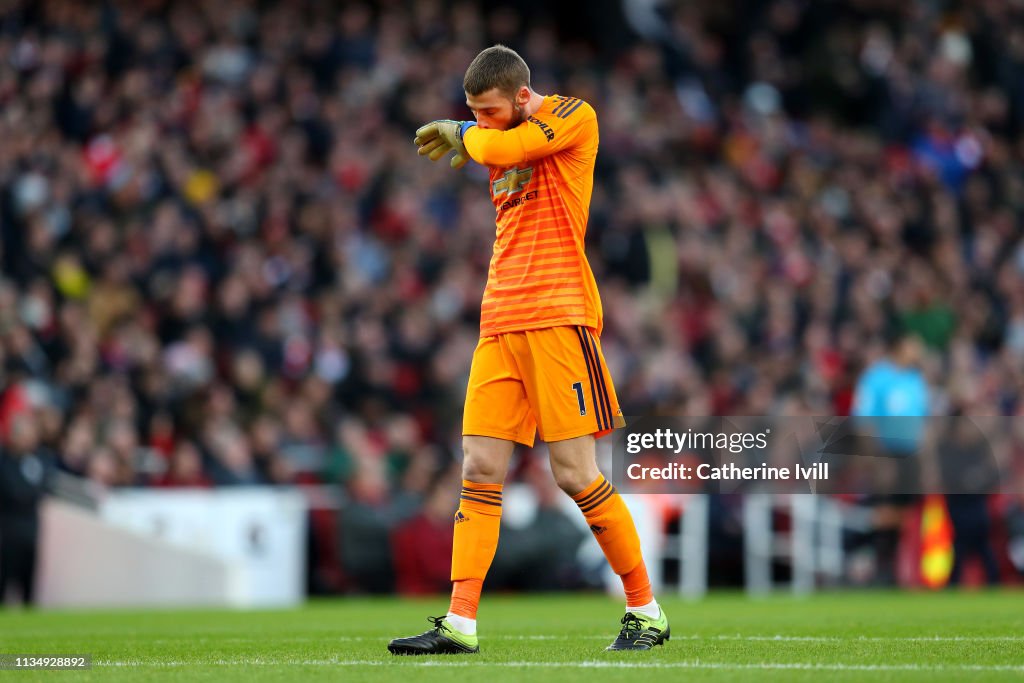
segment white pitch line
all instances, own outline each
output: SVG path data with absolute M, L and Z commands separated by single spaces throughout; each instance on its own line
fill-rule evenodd
M 890 642 L 939 643 L 962 642 L 1024 642 L 1024 636 L 853 636 L 849 637 L 835 636 L 762 635 L 720 634 L 706 635 L 696 634 L 672 634 L 672 640 L 703 641 L 786 642 L 859 643 Z M 611 635 L 531 634 L 483 634 L 483 640 L 530 641 L 607 640 Z M 346 636 L 325 633 L 317 636 L 291 636 L 272 639 L 276 643 L 288 643 L 311 642 L 319 643 L 342 642 L 384 642 L 388 637 Z M 252 642 L 254 638 L 240 637 L 219 638 L 215 637 L 185 638 L 170 638 L 147 639 L 146 644 L 165 644 L 185 641 L 216 644 L 223 643 L 241 643 Z
M 701 641 L 785 642 L 858 643 L 909 642 L 917 643 L 1024 642 L 1024 636 L 946 636 L 938 635 L 916 636 L 822 636 L 715 634 L 709 635 L 672 633 L 672 640 Z M 485 634 L 481 636 L 485 641 L 501 640 L 506 641 L 558 641 L 581 640 L 605 640 L 611 638 L 609 634 L 580 635 L 568 634 Z M 316 636 L 290 636 L 271 639 L 276 643 L 382 642 L 387 641 L 389 637 L 348 636 L 323 633 Z M 204 636 L 200 637 L 189 637 L 146 639 L 146 644 L 168 644 L 186 641 L 216 645 L 222 643 L 245 643 L 255 641 L 249 637 L 225 637 Z M 18 636 L 33 636 L 19 631 Z M 37 635 L 53 635 L 41 633 Z
M 931 642 L 941 643 L 952 642 L 1024 642 L 1024 636 L 873 636 L 854 636 L 850 637 L 830 636 L 749 635 L 731 634 L 701 635 L 697 634 L 672 634 L 672 640 L 708 641 L 795 642 Z M 588 635 L 584 636 L 572 635 L 486 635 L 482 638 L 489 639 L 514 640 L 574 640 L 583 638 L 600 640 L 607 639 L 608 635 Z M 375 640 L 370 637 L 363 640 Z
M 940 643 L 955 642 L 1024 642 L 1024 636 L 873 636 L 854 636 L 850 637 L 832 636 L 747 635 L 729 634 L 701 635 L 697 634 L 672 634 L 672 640 L 708 641 L 793 642 L 932 642 Z M 482 639 L 489 640 L 537 641 L 560 640 L 607 640 L 610 635 L 532 634 L 483 634 Z M 275 640 L 275 642 L 320 642 L 329 641 L 352 642 L 365 642 L 382 641 L 388 639 L 362 636 L 335 636 L 326 635 L 315 637 L 289 637 Z M 241 638 L 216 639 L 216 642 L 245 642 L 251 639 Z
M 1024 641 L 1024 636 L 873 636 L 855 636 L 851 637 L 829 636 L 801 636 L 769 635 L 757 636 L 736 634 L 732 635 L 715 635 L 705 636 L 692 634 L 680 636 L 686 640 L 730 640 L 753 641 L 790 642 L 943 642 L 1017 642 Z M 673 635 L 673 639 L 681 637 Z
M 1005 672 L 1024 673 L 1024 665 L 984 665 L 858 664 L 799 662 L 769 662 L 749 663 L 709 662 L 698 660 L 674 662 L 594 661 L 558 662 L 514 661 L 510 662 L 420 660 L 416 658 L 396 658 L 385 660 L 277 660 L 265 658 L 185 661 L 104 661 L 92 662 L 96 666 L 143 668 L 141 667 L 168 668 L 209 666 L 246 666 L 261 665 L 294 666 L 349 666 L 461 667 L 544 668 L 615 669 L 681 669 L 704 670 L 785 670 L 851 672 L 948 672 L 952 671 L 971 672 Z

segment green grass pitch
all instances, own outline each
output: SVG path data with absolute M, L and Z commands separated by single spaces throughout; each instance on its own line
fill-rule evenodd
M 913 593 L 828 593 L 800 599 L 781 596 L 755 601 L 736 594 L 715 594 L 695 604 L 664 597 L 674 635 L 666 646 L 647 653 L 602 651 L 617 633 L 620 603 L 600 595 L 485 596 L 480 613 L 480 656 L 394 657 L 384 649 L 388 639 L 427 630 L 426 616 L 444 613 L 446 600 L 344 599 L 316 601 L 299 609 L 278 611 L 158 611 L 0 612 L 0 654 L 90 654 L 95 662 L 89 671 L 2 671 L 1 680 L 148 681 L 451 681 L 461 677 L 493 683 L 524 680 L 597 681 L 971 681 L 1024 680 L 1024 594 L 1019 592 Z

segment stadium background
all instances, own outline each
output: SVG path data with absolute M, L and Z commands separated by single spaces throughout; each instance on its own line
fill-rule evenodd
M 1024 373 L 1024 143 L 1024 3 L 884 0 L 553 4 L 549 7 L 494 3 L 14 2 L 0 3 L 0 348 L 4 458 L 30 453 L 103 488 L 327 484 L 338 502 L 311 514 L 309 589 L 313 592 L 444 592 L 458 472 L 461 404 L 493 233 L 493 217 L 480 168 L 458 173 L 415 157 L 411 131 L 430 118 L 467 118 L 460 81 L 465 67 L 480 48 L 499 41 L 519 50 L 531 67 L 536 91 L 584 97 L 599 112 L 601 143 L 587 242 L 605 306 L 604 350 L 627 414 L 848 415 L 857 378 L 895 332 L 914 332 L 928 345 L 924 366 L 937 414 L 1019 414 Z M 540 451 L 522 451 L 509 478 L 533 488 L 548 535 L 508 532 L 489 586 L 546 589 L 597 585 L 575 561 L 549 551 L 583 539 L 552 502 L 559 496 Z M 736 520 L 742 501 L 723 497 L 712 505 L 716 581 L 739 584 Z M 1006 549 L 1022 514 L 1021 501 L 1005 495 L 988 500 L 1002 581 L 1018 581 Z

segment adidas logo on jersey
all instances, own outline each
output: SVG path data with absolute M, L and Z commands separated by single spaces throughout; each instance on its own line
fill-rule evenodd
M 594 524 L 590 525 L 590 530 L 596 535 L 600 535 L 607 530 L 607 528 Z
M 469 518 L 460 510 L 455 513 L 454 519 L 455 525 L 469 520 Z

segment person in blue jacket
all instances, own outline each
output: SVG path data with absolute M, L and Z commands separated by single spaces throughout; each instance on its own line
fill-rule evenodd
M 852 412 L 859 426 L 871 433 L 870 443 L 874 446 L 867 454 L 875 456 L 876 490 L 870 500 L 873 507 L 874 529 L 872 533 L 876 559 L 876 581 L 884 586 L 896 583 L 896 558 L 901 524 L 906 508 L 914 503 L 920 490 L 919 473 L 919 451 L 923 443 L 927 417 L 930 413 L 930 389 L 920 366 L 925 351 L 921 340 L 914 335 L 902 334 L 892 340 L 885 356 L 865 368 L 856 385 Z

